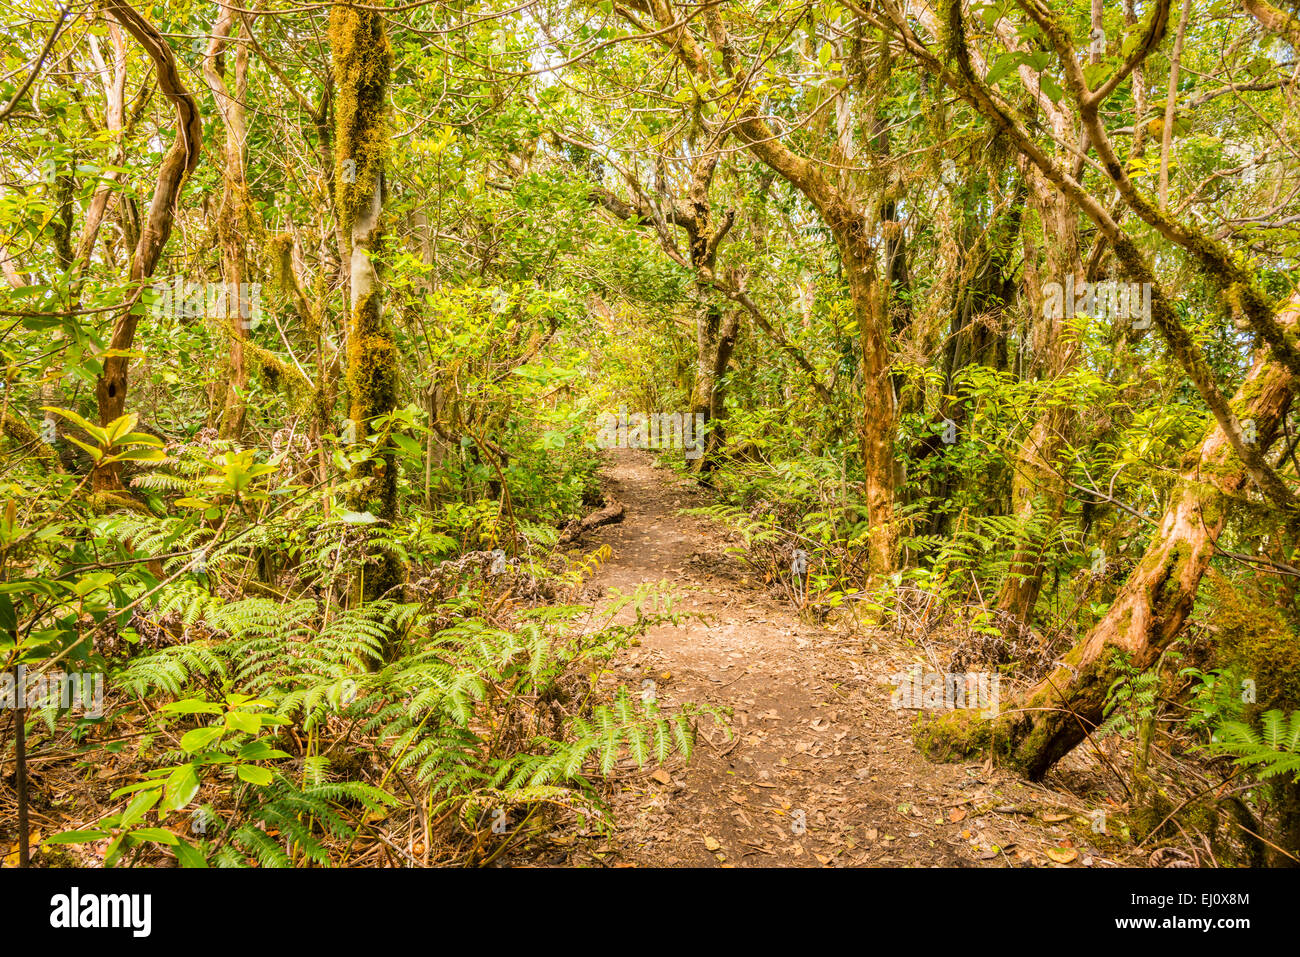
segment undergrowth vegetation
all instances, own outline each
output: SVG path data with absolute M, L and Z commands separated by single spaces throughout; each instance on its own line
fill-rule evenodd
M 926 667 L 998 676 L 1007 691 L 989 721 L 925 714 L 914 743 L 932 757 L 988 761 L 1120 807 L 1132 844 L 1179 838 L 1205 863 L 1300 863 L 1300 425 L 1292 401 L 1299 381 L 1297 20 L 1269 2 L 990 0 L 448 3 L 31 3 L 6 10 L 0 66 L 0 677 L 0 849 L 6 863 L 219 866 L 496 864 L 544 858 L 549 841 L 611 827 L 608 796 L 637 769 L 690 757 L 700 728 L 727 715 L 625 688 L 614 658 L 652 627 L 683 622 L 668 582 L 610 595 L 585 521 L 609 508 L 598 422 L 617 413 L 622 436 L 710 491 L 692 513 L 727 533 L 738 580 L 868 648 L 884 633 Z M 703 426 L 693 440 L 646 427 L 663 416 Z M 64 675 L 91 687 L 90 700 L 46 691 Z

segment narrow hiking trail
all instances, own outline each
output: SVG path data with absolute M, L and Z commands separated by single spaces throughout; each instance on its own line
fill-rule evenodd
M 733 740 L 706 718 L 702 723 L 697 748 L 689 763 L 676 758 L 665 770 L 629 770 L 617 779 L 611 799 L 618 829 L 612 839 L 579 838 L 565 856 L 568 863 L 614 866 L 1025 866 L 1103 866 L 1134 863 L 1102 836 L 1105 852 L 1092 845 L 1088 804 L 1073 794 L 1050 790 L 984 764 L 935 764 L 912 747 L 912 712 L 892 708 L 890 676 L 920 660 L 917 649 L 883 631 L 867 637 L 800 621 L 793 608 L 744 580 L 745 570 L 726 553 L 727 532 L 706 519 L 679 515 L 678 510 L 709 504 L 709 494 L 670 470 L 657 468 L 648 452 L 611 454 L 605 473 L 607 491 L 627 508 L 622 523 L 597 529 L 583 538 L 581 552 L 606 543 L 613 552 L 594 581 L 602 589 L 632 590 L 640 583 L 668 581 L 679 611 L 697 614 L 681 626 L 658 626 L 612 662 L 612 669 L 635 690 L 651 679 L 664 706 L 688 701 L 732 709 Z

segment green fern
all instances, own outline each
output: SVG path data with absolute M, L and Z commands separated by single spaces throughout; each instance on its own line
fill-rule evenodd
M 1233 756 L 1236 764 L 1249 770 L 1261 780 L 1288 775 L 1293 782 L 1300 781 L 1300 710 L 1292 712 L 1289 717 L 1278 708 L 1262 714 L 1259 730 L 1244 721 L 1228 721 L 1223 723 L 1212 737 L 1208 750 L 1212 753 Z

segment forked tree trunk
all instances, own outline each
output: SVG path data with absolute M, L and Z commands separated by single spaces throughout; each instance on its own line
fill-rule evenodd
M 1109 687 L 1124 673 L 1115 664 L 1116 654 L 1138 670 L 1148 669 L 1182 629 L 1222 531 L 1230 498 L 1251 484 L 1249 472 L 1236 457 L 1223 430 L 1214 423 L 1191 457 L 1147 550 L 1101 621 L 1068 653 L 1051 674 L 1014 701 L 1004 704 L 1002 718 L 987 722 L 971 711 L 952 712 L 920 729 L 917 743 L 936 756 L 952 756 L 990 745 L 1008 757 L 1012 765 L 1036 780 L 1074 747 L 1101 721 Z M 1258 447 L 1263 451 L 1271 443 L 1298 383 L 1286 366 L 1261 352 L 1231 403 L 1238 423 L 1253 422 Z M 1277 318 L 1289 333 L 1300 324 L 1300 295 L 1296 295 Z

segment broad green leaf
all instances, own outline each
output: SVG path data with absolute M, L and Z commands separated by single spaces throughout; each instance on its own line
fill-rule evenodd
M 145 814 L 157 804 L 161 796 L 161 790 L 156 789 L 140 793 L 128 806 L 122 815 L 120 827 L 128 828 L 143 818 Z
M 273 773 L 268 769 L 253 765 L 244 764 L 237 767 L 237 773 L 240 779 L 258 786 L 265 786 L 270 784 L 273 779 Z
M 151 841 L 169 846 L 176 846 L 179 842 L 179 838 L 172 832 L 162 828 L 142 828 L 131 832 L 130 837 L 133 842 Z
M 223 727 L 200 727 L 187 732 L 181 739 L 181 748 L 188 753 L 192 753 L 206 747 L 219 738 L 225 732 Z
M 176 767 L 168 778 L 164 788 L 164 799 L 160 807 L 160 811 L 167 812 L 178 810 L 188 804 L 199 790 L 200 782 L 196 764 L 189 763 Z

